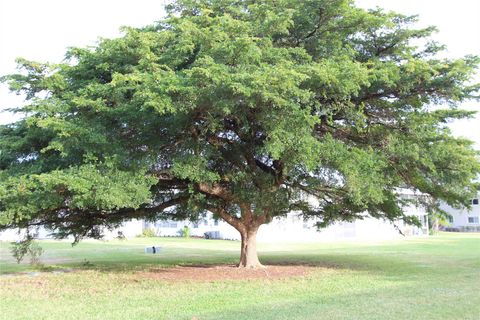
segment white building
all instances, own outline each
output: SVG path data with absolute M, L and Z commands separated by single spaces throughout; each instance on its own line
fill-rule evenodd
M 450 206 L 446 204 L 441 204 L 440 208 L 450 214 L 449 227 L 458 229 L 458 231 L 475 231 L 480 232 L 480 192 L 478 192 L 476 198 L 471 200 L 471 209 L 457 209 Z
M 394 225 L 389 221 L 372 218 L 367 216 L 363 219 L 352 222 L 339 222 L 318 231 L 313 220 L 305 222 L 296 212 L 290 212 L 287 217 L 275 218 L 271 223 L 260 226 L 257 236 L 259 242 L 274 242 L 278 241 L 295 242 L 350 240 L 380 240 L 400 238 L 402 235 L 399 230 L 406 236 L 415 236 L 428 235 L 428 217 L 426 211 L 421 207 L 411 205 L 403 208 L 407 215 L 415 215 L 421 222 L 423 227 L 409 226 L 400 221 Z M 120 233 L 128 239 L 142 234 L 143 230 L 150 229 L 158 236 L 180 237 L 185 226 L 189 228 L 190 236 L 204 237 L 205 233 L 209 233 L 210 237 L 223 239 L 240 240 L 240 235 L 237 230 L 222 220 L 216 220 L 209 214 L 199 222 L 162 220 L 151 222 L 140 220 L 134 220 L 126 222 L 117 229 L 105 232 L 105 237 L 109 239 L 117 237 Z M 19 238 L 18 233 L 13 230 L 8 230 L 0 234 L 0 240 L 6 240 L 11 241 Z M 401 197 L 418 197 L 419 195 L 409 191 L 401 190 Z M 44 230 L 40 230 L 38 238 L 48 238 L 48 233 Z
M 415 216 L 422 222 L 422 227 L 410 226 L 398 221 L 395 226 L 389 221 L 372 218 L 367 216 L 363 219 L 352 222 L 339 222 L 318 231 L 315 225 L 315 221 L 304 221 L 298 213 L 292 212 L 285 217 L 275 218 L 271 223 L 260 226 L 257 236 L 258 241 L 265 242 L 287 241 L 296 242 L 349 240 L 378 240 L 399 238 L 403 236 L 415 236 L 428 235 L 428 215 L 424 208 L 411 205 L 404 207 L 405 214 Z M 195 223 L 188 221 L 159 221 L 155 222 L 135 221 L 125 223 L 119 230 L 127 237 L 137 234 L 141 234 L 144 229 L 151 229 L 157 236 L 180 236 L 184 227 L 188 227 L 191 236 L 204 237 L 207 231 L 211 237 L 226 239 L 239 240 L 240 236 L 237 230 L 222 220 L 214 220 L 210 213 L 206 218 Z M 408 190 L 399 190 L 402 198 L 409 198 L 423 196 Z M 117 232 L 110 233 L 111 238 L 116 236 Z
M 398 229 L 390 222 L 369 217 L 351 222 L 339 222 L 319 231 L 314 225 L 314 221 L 304 221 L 298 214 L 290 213 L 287 217 L 275 218 L 271 223 L 260 226 L 257 237 L 258 241 L 265 242 L 287 241 L 294 242 L 329 241 L 354 239 L 359 240 L 374 240 L 393 239 L 402 237 L 399 230 L 406 236 L 428 235 L 428 222 L 426 214 L 418 215 L 423 227 L 408 226 L 401 222 L 397 224 Z M 186 221 L 168 221 L 146 222 L 137 221 L 125 223 L 119 230 L 127 237 L 140 234 L 146 229 L 151 229 L 158 236 L 180 236 L 185 226 L 189 228 L 191 236 L 204 237 L 206 232 L 212 237 L 224 239 L 239 240 L 240 236 L 237 230 L 222 220 L 215 221 L 210 214 L 207 218 L 197 223 Z M 110 237 L 116 236 L 116 232 L 111 232 Z

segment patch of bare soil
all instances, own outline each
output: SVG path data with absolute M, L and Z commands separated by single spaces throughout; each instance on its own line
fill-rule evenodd
M 282 279 L 292 277 L 299 277 L 304 276 L 316 269 L 315 267 L 298 265 L 269 265 L 264 268 L 252 269 L 239 268 L 233 265 L 189 265 L 187 266 L 180 266 L 169 268 L 164 268 L 152 269 L 147 272 L 141 272 L 138 274 L 149 279 L 164 280 L 169 280 L 173 281 L 180 280 L 204 281 L 227 280 L 242 280 L 265 279 Z

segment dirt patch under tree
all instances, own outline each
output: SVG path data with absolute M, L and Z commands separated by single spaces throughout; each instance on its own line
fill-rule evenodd
M 226 280 L 239 280 L 262 279 L 280 279 L 284 278 L 304 276 L 318 268 L 310 266 L 292 265 L 269 265 L 264 268 L 252 269 L 239 268 L 233 265 L 189 265 L 187 266 L 180 266 L 169 268 L 165 268 L 151 269 L 147 272 L 140 272 L 138 274 L 147 278 L 159 280 L 182 280 L 203 281 Z

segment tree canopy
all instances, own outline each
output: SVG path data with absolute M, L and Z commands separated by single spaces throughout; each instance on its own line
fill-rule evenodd
M 362 10 L 347 0 L 178 0 L 167 7 L 167 16 L 157 23 L 141 28 L 123 28 L 124 36 L 114 39 L 101 39 L 95 47 L 68 49 L 64 62 L 52 64 L 17 59 L 21 73 L 3 77 L 13 91 L 25 94 L 28 103 L 14 111 L 24 113 L 22 120 L 0 127 L 0 228 L 46 226 L 56 237 L 101 237 L 104 227 L 112 228 L 129 219 L 197 219 L 208 211 L 235 227 L 242 236 L 241 266 L 259 266 L 255 248 L 255 235 L 260 225 L 295 210 L 306 219 L 314 218 L 320 228 L 337 221 L 351 221 L 367 215 L 392 221 L 419 222 L 401 210 L 406 200 L 399 197 L 398 188 L 410 188 L 457 206 L 465 205 L 476 189 L 474 180 L 480 171 L 478 156 L 471 141 L 453 137 L 447 125 L 451 120 L 471 117 L 473 113 L 457 108 L 460 103 L 475 97 L 480 87 L 470 83 L 479 62 L 479 57 L 469 56 L 459 59 L 440 59 L 437 54 L 445 48 L 430 39 L 435 27 L 419 29 L 412 27 L 417 18 L 380 10 Z

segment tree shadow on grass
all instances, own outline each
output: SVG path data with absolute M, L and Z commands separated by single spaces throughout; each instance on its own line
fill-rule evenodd
M 349 271 L 360 272 L 377 276 L 386 277 L 392 281 L 402 281 L 406 278 L 420 276 L 425 272 L 425 268 L 420 267 L 413 262 L 396 257 L 383 256 L 363 254 L 359 255 L 339 254 L 304 254 L 294 255 L 285 253 L 285 255 L 267 255 L 269 254 L 260 255 L 260 260 L 265 266 L 274 268 L 279 267 L 285 267 L 285 269 L 293 269 L 287 267 L 297 267 L 297 269 L 307 269 L 311 272 L 330 270 L 339 271 Z M 222 268 L 222 273 L 227 271 L 223 270 L 224 267 L 230 267 L 232 274 L 236 272 L 232 266 L 238 264 L 238 257 L 230 254 L 222 258 L 216 257 L 200 256 L 193 259 L 188 257 L 169 257 L 165 259 L 160 258 L 151 262 L 140 261 L 124 264 L 113 261 L 104 262 L 100 261 L 91 261 L 91 265 L 86 265 L 76 267 L 72 266 L 75 270 L 94 270 L 99 272 L 112 273 L 122 273 L 127 272 L 140 273 L 149 272 L 157 273 L 166 270 L 184 267 L 188 267 L 189 272 L 195 273 L 197 268 L 199 275 L 209 269 Z M 239 280 L 238 276 L 232 276 L 231 280 Z M 228 277 L 223 276 L 221 280 L 229 280 Z
M 81 271 L 92 270 L 100 272 L 114 273 L 133 272 L 155 269 L 182 266 L 201 268 L 208 268 L 218 266 L 229 266 L 238 264 L 238 256 L 228 251 L 217 251 L 214 256 L 209 256 L 205 251 L 197 256 L 181 255 L 176 256 L 171 254 L 167 256 L 158 255 L 154 257 L 144 256 L 134 258 L 130 260 L 124 257 L 117 259 L 102 259 L 101 257 L 75 260 L 67 263 L 49 264 L 47 259 L 40 268 L 29 268 L 25 270 L 18 270 L 24 272 L 30 270 L 45 272 L 51 272 L 57 270 L 68 269 Z M 266 266 L 292 266 L 327 269 L 361 271 L 385 275 L 389 274 L 401 277 L 406 274 L 416 274 L 426 271 L 411 261 L 395 257 L 361 254 L 363 255 L 339 254 L 295 254 L 286 253 L 282 255 L 277 254 L 273 255 L 265 254 L 260 254 L 260 261 Z
M 106 251 L 103 255 L 101 251 L 97 253 L 79 252 L 77 256 L 72 257 L 70 261 L 57 256 L 50 261 L 45 259 L 41 270 L 25 266 L 17 271 L 25 272 L 30 270 L 51 272 L 57 270 L 67 269 L 78 270 L 92 270 L 111 273 L 134 272 L 163 268 L 170 268 L 178 266 L 185 266 L 203 268 L 218 266 L 234 265 L 238 263 L 239 255 L 236 251 L 228 250 L 194 249 L 166 248 L 159 253 L 154 255 L 135 251 Z M 259 254 L 260 261 L 265 265 L 280 266 L 293 266 L 328 269 L 362 271 L 371 273 L 399 275 L 423 273 L 425 268 L 420 268 L 417 264 L 400 256 L 373 253 L 351 254 L 343 252 L 336 253 L 279 251 L 273 252 L 266 251 Z M 0 273 L 16 273 L 13 267 L 9 271 Z
M 266 265 L 293 266 L 305 266 L 329 269 L 344 270 L 360 271 L 377 274 L 385 275 L 389 275 L 393 277 L 402 277 L 406 275 L 420 274 L 425 272 L 425 267 L 421 267 L 412 261 L 401 258 L 384 255 L 354 254 L 315 254 L 285 255 L 283 256 L 267 254 L 261 257 L 262 263 Z

